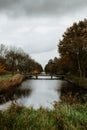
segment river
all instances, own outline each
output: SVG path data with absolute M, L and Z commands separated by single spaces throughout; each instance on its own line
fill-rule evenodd
M 68 82 L 65 81 L 56 79 L 56 76 L 55 78 L 54 76 L 52 81 L 49 76 L 47 77 L 44 76 L 42 77 L 39 76 L 37 80 L 31 79 L 33 80 L 27 80 L 22 83 L 19 87 L 13 88 L 9 91 L 6 93 L 5 94 L 4 101 L 5 102 L 0 104 L 0 110 L 4 110 L 11 106 L 12 103 L 17 104 L 21 106 L 30 107 L 34 107 L 32 108 L 37 109 L 41 107 L 46 108 L 53 109 L 53 106 L 54 102 L 59 102 L 60 100 L 61 91 L 60 91 L 62 86 Z

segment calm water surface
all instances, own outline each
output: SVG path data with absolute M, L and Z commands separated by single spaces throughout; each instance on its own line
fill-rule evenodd
M 36 109 L 37 109 L 41 107 L 46 108 L 53 109 L 53 105 L 55 101 L 60 101 L 60 90 L 62 86 L 62 85 L 66 84 L 66 81 L 60 80 L 56 80 L 54 76 L 54 80 L 50 80 L 49 78 L 51 77 L 39 77 L 39 79 L 37 80 L 27 80 L 22 83 L 20 87 L 16 88 L 13 89 L 15 90 L 11 90 L 11 92 L 9 96 L 10 98 L 5 103 L 1 104 L 0 105 L 0 110 L 2 110 L 6 109 L 11 106 L 12 103 L 16 103 L 22 106 L 22 105 L 28 107 L 34 106 L 32 107 Z

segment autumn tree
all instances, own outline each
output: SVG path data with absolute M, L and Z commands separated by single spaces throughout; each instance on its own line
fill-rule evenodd
M 57 74 L 57 58 L 53 58 L 55 59 L 50 59 L 46 65 L 45 68 L 45 72 L 51 75 L 51 79 L 53 75 L 56 74 Z
M 29 55 L 30 54 L 25 53 L 22 49 L 19 49 L 17 48 L 12 47 L 8 49 L 6 56 L 6 65 L 8 70 L 12 72 L 13 75 L 15 72 L 26 73 L 30 73 L 35 70 L 36 70 L 40 73 L 42 70 L 42 66 L 31 58 Z
M 72 27 L 68 28 L 66 32 L 64 33 L 63 38 L 64 39 L 60 40 L 58 47 L 61 58 L 62 57 L 66 56 L 67 57 L 74 63 L 75 63 L 76 66 L 77 64 L 77 69 L 79 72 L 80 77 L 81 77 L 85 76 L 85 72 L 87 68 L 86 65 L 87 67 L 87 20 L 85 19 L 84 21 L 80 21 L 77 25 L 77 23 L 74 23 Z
M 6 47 L 5 45 L 1 44 L 0 45 L 0 63 L 1 71 L 2 69 L 4 72 L 4 68 L 10 72 L 14 75 L 14 73 L 20 72 L 21 73 L 32 73 L 33 71 L 37 71 L 39 73 L 43 71 L 43 69 L 41 65 L 30 57 L 29 54 L 25 53 L 21 48 L 11 47 Z
M 66 56 L 63 56 L 59 58 L 58 59 L 56 64 L 57 68 L 57 74 L 66 74 L 64 75 L 72 73 L 73 74 L 74 73 L 75 75 L 77 68 L 75 61 L 74 64 L 71 59 L 65 55 Z
M 17 57 L 17 52 L 16 48 L 10 48 L 7 52 L 6 57 L 6 61 L 7 69 L 12 72 L 13 76 L 16 69 L 17 61 L 16 59 Z

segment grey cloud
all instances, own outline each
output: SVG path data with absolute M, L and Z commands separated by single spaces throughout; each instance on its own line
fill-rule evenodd
M 16 7 L 17 3 L 17 0 L 0 0 L 0 10 L 9 10 L 13 7 Z
M 49 59 L 54 57 L 57 56 L 58 56 L 57 47 L 58 42 L 64 32 L 65 30 L 66 32 L 66 28 L 72 26 L 73 22 L 77 22 L 80 20 L 82 20 L 87 17 L 87 0 L 0 0 L 0 43 L 3 43 L 7 45 L 12 45 L 17 47 L 21 47 L 24 51 L 29 53 L 34 58 L 38 61 L 43 64 L 43 67 L 46 64 Z
M 34 15 L 39 16 L 54 15 L 58 15 L 63 13 L 68 12 L 73 10 L 74 11 L 81 7 L 81 8 L 85 6 L 85 8 L 87 4 L 87 0 L 23 0 L 25 1 L 21 0 L 0 0 L 0 11 L 12 16 L 25 15 L 32 16 L 36 16 Z

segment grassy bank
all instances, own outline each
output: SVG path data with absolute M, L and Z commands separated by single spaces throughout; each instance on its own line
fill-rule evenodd
M 72 104 L 73 103 L 86 103 L 87 101 L 87 78 L 80 79 L 80 78 L 74 75 L 68 75 L 70 76 L 66 76 L 65 79 L 68 83 L 68 85 L 63 84 L 65 85 L 61 88 L 61 100 L 68 103 Z
M 85 103 L 81 102 L 83 103 L 77 101 L 77 99 L 83 100 L 81 99 L 86 97 L 77 93 L 76 92 L 74 96 L 72 92 L 71 94 L 71 91 L 70 86 L 69 89 L 66 86 L 65 89 L 61 91 L 63 91 L 63 95 L 61 95 L 61 98 L 63 102 L 59 103 L 56 103 L 54 107 L 54 110 L 49 110 L 41 108 L 37 110 L 32 109 L 34 108 L 29 108 L 21 107 L 17 105 L 12 105 L 8 110 L 4 111 L 0 111 L 0 130 L 87 130 L 87 97 Z M 70 89 L 70 91 L 68 90 Z
M 2 112 L 0 112 L 0 130 L 86 130 L 87 128 L 87 104 L 82 105 L 80 104 L 76 104 L 70 105 L 65 103 L 55 104 L 55 108 L 54 110 L 50 110 L 39 108 L 41 109 L 36 110 L 24 108 L 25 107 L 20 107 L 16 105 L 15 106 L 13 105 L 9 110 Z
M 7 74 L 5 75 L 0 75 L 0 80 L 9 79 L 11 79 L 13 76 L 11 74 Z
M 12 75 L 7 75 L 1 76 L 0 81 L 0 91 L 6 90 L 12 87 L 14 87 L 20 85 L 23 80 L 24 80 L 24 76 L 20 74 L 17 74 L 12 77 Z
M 66 76 L 66 79 L 71 82 L 75 84 L 76 85 L 80 86 L 81 87 L 87 88 L 87 78 L 81 78 L 74 75 L 68 75 L 70 76 Z

